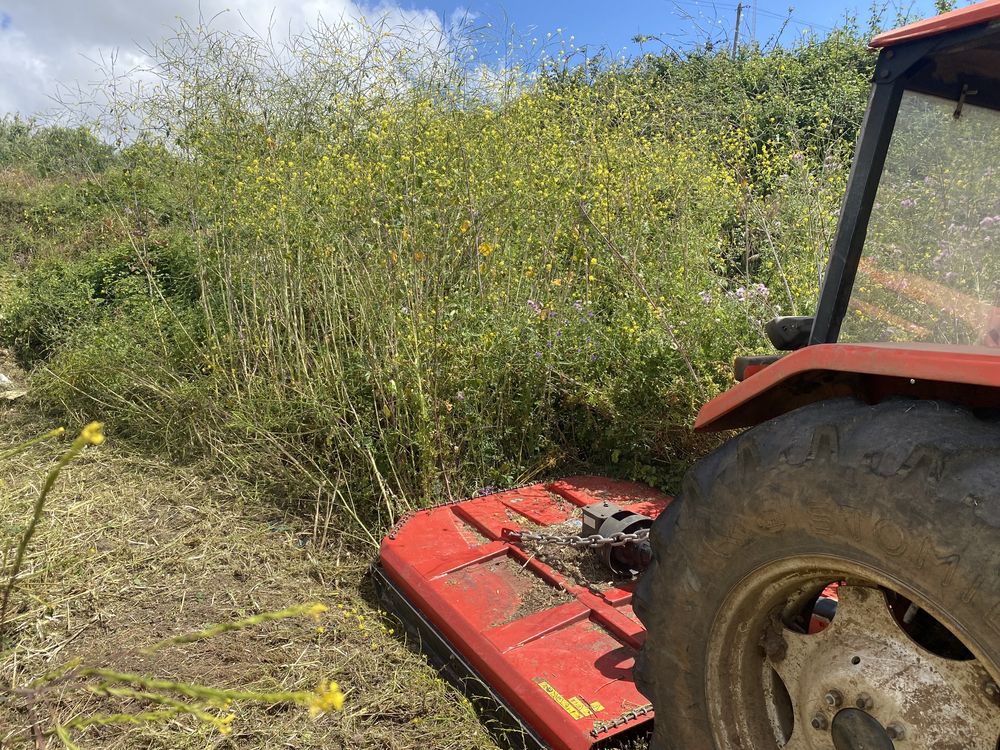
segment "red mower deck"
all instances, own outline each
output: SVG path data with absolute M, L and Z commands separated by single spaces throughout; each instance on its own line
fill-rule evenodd
M 402 619 L 423 622 L 419 629 L 427 640 L 440 640 L 435 649 L 443 660 L 460 661 L 465 675 L 477 680 L 525 730 L 522 744 L 569 750 L 587 750 L 653 719 L 647 700 L 635 687 L 632 676 L 635 657 L 646 635 L 631 608 L 633 581 L 614 583 L 600 589 L 582 585 L 536 558 L 530 545 L 523 548 L 504 540 L 506 530 L 536 531 L 543 526 L 559 533 L 580 533 L 572 527 L 582 517 L 581 507 L 604 501 L 655 518 L 672 499 L 644 485 L 591 477 L 576 477 L 499 493 L 414 513 L 382 542 L 376 583 L 407 611 Z

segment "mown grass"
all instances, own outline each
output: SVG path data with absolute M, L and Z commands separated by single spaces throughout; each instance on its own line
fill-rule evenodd
M 74 736 L 81 747 L 124 748 L 285 747 L 308 748 L 495 748 L 467 703 L 445 685 L 374 606 L 361 581 L 368 562 L 333 539 L 321 550 L 312 526 L 275 508 L 246 487 L 220 480 L 209 482 L 192 471 L 104 446 L 87 452 L 66 468 L 51 497 L 18 582 L 13 615 L 7 621 L 19 636 L 0 661 L 0 683 L 23 688 L 37 677 L 76 658 L 114 671 L 155 675 L 164 679 L 262 691 L 313 690 L 322 679 L 335 679 L 346 691 L 345 709 L 315 719 L 296 707 L 236 706 L 230 735 L 186 717 L 134 726 L 93 727 Z M 83 716 L 116 712 L 139 713 L 149 705 L 135 700 L 115 700 L 63 686 L 43 695 L 29 716 L 25 697 L 6 691 L 0 701 L 0 744 L 6 748 L 36 748 L 29 726 L 36 720 L 45 728 Z M 41 480 L 62 448 L 43 444 L 0 466 L 0 514 L 12 539 L 29 514 Z M 304 601 L 324 601 L 330 609 L 321 621 L 285 620 L 147 654 L 143 649 L 172 636 Z M 5 407 L 0 420 L 0 446 L 8 446 L 42 430 L 37 416 Z

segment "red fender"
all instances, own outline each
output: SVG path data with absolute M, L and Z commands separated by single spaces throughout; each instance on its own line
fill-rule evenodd
M 1000 0 L 985 0 L 976 4 L 926 19 L 877 35 L 869 44 L 870 48 L 881 48 L 940 34 L 974 25 L 988 23 L 1000 18 Z
M 1000 350 L 983 347 L 912 344 L 819 344 L 798 350 L 765 367 L 702 406 L 694 428 L 703 431 L 723 430 L 752 426 L 810 403 L 832 398 L 852 396 L 873 404 L 888 397 L 900 395 L 923 399 L 944 400 L 973 408 L 1000 408 Z

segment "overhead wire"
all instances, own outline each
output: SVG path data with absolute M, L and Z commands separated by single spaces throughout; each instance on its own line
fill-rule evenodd
M 793 24 L 802 27 L 810 27 L 825 31 L 833 31 L 834 27 L 807 19 L 795 15 L 794 8 L 790 8 L 788 13 L 781 13 L 759 7 L 759 3 L 755 3 L 755 13 L 760 16 Z M 722 10 L 732 12 L 737 10 L 738 4 L 729 2 L 715 2 L 715 0 L 672 0 L 678 5 L 684 5 L 704 10 Z M 750 4 L 739 3 L 746 7 Z

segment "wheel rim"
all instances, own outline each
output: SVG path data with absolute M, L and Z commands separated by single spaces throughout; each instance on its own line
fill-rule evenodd
M 752 572 L 730 593 L 708 637 L 706 699 L 717 749 L 730 750 L 781 748 L 785 750 L 890 750 L 904 742 L 911 750 L 997 750 L 1000 733 L 1000 692 L 995 681 L 996 669 L 962 628 L 928 601 L 880 571 L 853 562 L 827 557 L 798 556 L 771 563 Z M 809 622 L 818 594 L 829 584 L 838 584 L 839 602 L 830 625 L 808 635 Z

